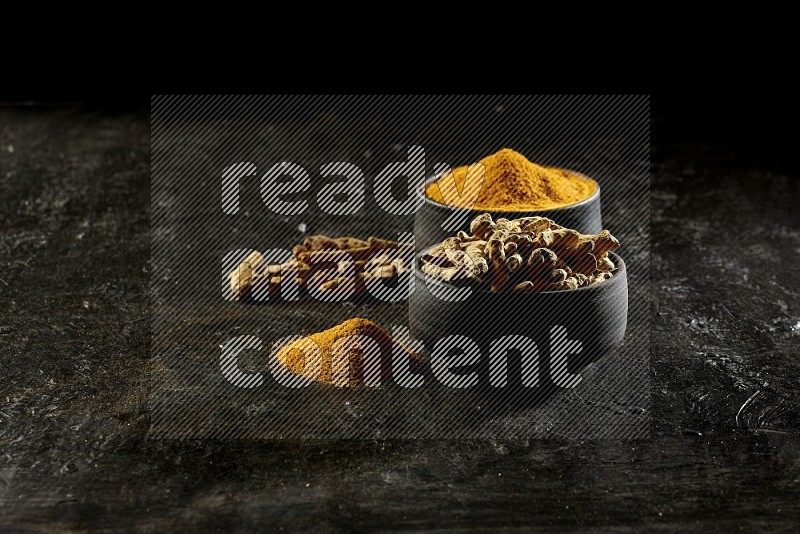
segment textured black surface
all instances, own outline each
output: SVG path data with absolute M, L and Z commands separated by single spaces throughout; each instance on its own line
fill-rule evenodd
M 591 531 L 604 527 L 619 530 L 795 530 L 800 524 L 800 451 L 798 447 L 800 364 L 796 347 L 800 338 L 800 234 L 797 211 L 800 182 L 757 153 L 696 141 L 677 141 L 654 130 L 652 213 L 652 439 L 635 442 L 302 442 L 150 442 L 144 438 L 148 427 L 146 378 L 149 353 L 148 114 L 114 114 L 68 108 L 0 109 L 0 249 L 0 526 L 26 530 L 125 528 L 161 530 L 183 524 L 214 528 L 451 529 L 513 527 Z

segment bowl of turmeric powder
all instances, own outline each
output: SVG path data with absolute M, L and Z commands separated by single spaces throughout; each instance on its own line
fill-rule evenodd
M 415 218 L 415 236 L 419 250 L 433 243 L 439 242 L 458 230 L 466 230 L 470 220 L 476 215 L 486 212 L 496 218 L 501 217 L 515 218 L 531 216 L 547 217 L 566 227 L 587 233 L 598 233 L 602 228 L 599 184 L 594 180 L 578 172 L 562 168 L 541 166 L 528 160 L 524 155 L 509 148 L 505 148 L 471 165 L 461 166 L 447 173 L 436 175 L 427 180 L 422 191 L 423 202 Z
M 625 262 L 614 252 L 621 244 L 608 230 L 586 234 L 564 227 L 550 219 L 538 216 L 495 220 L 488 212 L 471 219 L 468 231 L 461 231 L 416 255 L 414 290 L 409 300 L 411 334 L 431 348 L 444 338 L 454 340 L 453 336 L 469 337 L 483 352 L 507 343 L 538 347 L 537 355 L 553 357 L 554 351 L 566 343 L 577 353 L 576 368 L 604 355 L 623 339 L 627 324 L 628 294 Z

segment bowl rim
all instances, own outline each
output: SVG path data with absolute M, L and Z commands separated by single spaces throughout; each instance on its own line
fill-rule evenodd
M 472 289 L 474 293 L 489 295 L 503 295 L 507 297 L 513 295 L 526 295 L 530 297 L 537 295 L 544 295 L 575 294 L 584 291 L 596 291 L 603 287 L 608 287 L 616 280 L 627 280 L 627 270 L 626 265 L 622 257 L 612 251 L 608 253 L 613 256 L 618 266 L 611 279 L 607 280 L 595 285 L 582 287 L 571 290 L 558 290 L 527 292 L 508 293 L 504 292 L 496 293 L 482 289 Z M 414 269 L 415 277 L 423 281 L 426 285 L 430 283 L 437 284 L 443 286 L 454 287 L 434 278 L 427 274 L 422 272 L 419 266 L 419 260 L 421 256 L 433 247 L 429 247 L 416 254 L 414 261 Z
M 582 201 L 558 207 L 545 209 L 510 210 L 496 209 L 481 209 L 467 208 L 447 205 L 434 200 L 427 196 L 426 191 L 428 185 L 444 176 L 444 173 L 435 174 L 425 180 L 421 189 L 417 188 L 417 193 L 422 196 L 423 201 L 428 203 L 438 208 L 450 210 L 460 210 L 477 213 L 500 213 L 515 214 L 548 213 L 578 208 L 596 201 L 600 196 L 600 184 L 594 179 L 584 174 L 574 170 L 562 167 L 551 166 L 546 168 L 560 170 L 594 183 L 595 187 L 594 193 Z

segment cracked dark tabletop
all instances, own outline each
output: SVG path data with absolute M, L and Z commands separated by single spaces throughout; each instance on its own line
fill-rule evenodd
M 23 530 L 134 528 L 145 531 L 177 528 L 414 530 L 523 527 L 546 530 L 745 530 L 791 531 L 800 527 L 800 360 L 797 347 L 800 340 L 800 179 L 758 154 L 700 140 L 688 141 L 654 131 L 652 154 L 651 233 L 651 438 L 637 441 L 369 441 L 272 442 L 166 441 L 148 439 L 149 287 L 149 113 L 35 106 L 0 108 L 0 441 L 0 527 Z

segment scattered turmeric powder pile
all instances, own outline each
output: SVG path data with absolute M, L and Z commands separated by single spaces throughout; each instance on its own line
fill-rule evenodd
M 488 289 L 493 292 L 528 292 L 576 289 L 601 283 L 613 276 L 618 267 L 608 253 L 620 247 L 619 241 L 606 229 L 598 234 L 582 234 L 574 230 L 565 228 L 544 217 L 527 217 L 511 220 L 499 217 L 495 222 L 488 212 L 474 218 L 470 225 L 470 233 L 462 231 L 428 250 L 420 259 L 422 272 L 444 282 L 459 286 L 467 285 Z
M 376 358 L 381 380 L 387 377 L 380 365 L 381 354 L 388 357 L 397 346 L 415 360 L 421 360 L 420 356 L 407 348 L 371 320 L 360 318 L 353 318 L 326 330 L 296 341 L 281 349 L 276 356 L 280 364 L 293 373 L 326 383 L 340 385 L 351 385 L 363 383 L 368 365 L 367 358 Z M 371 351 L 378 349 L 380 353 L 374 355 Z M 375 342 L 372 346 L 366 337 Z
M 580 202 L 592 196 L 597 188 L 595 182 L 561 169 L 544 167 L 531 162 L 521 154 L 511 149 L 506 148 L 479 161 L 486 170 L 482 183 L 467 180 L 469 166 L 459 167 L 428 185 L 425 194 L 434 201 L 452 206 L 489 211 L 523 211 L 552 209 Z M 474 191 L 464 189 L 466 184 L 480 189 L 476 200 Z

